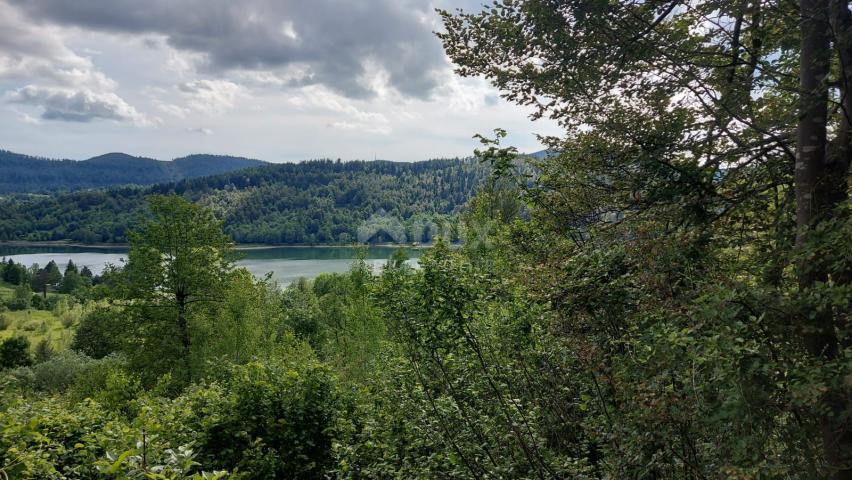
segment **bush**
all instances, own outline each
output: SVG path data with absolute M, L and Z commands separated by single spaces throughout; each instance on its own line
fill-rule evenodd
M 61 323 L 65 328 L 69 328 L 79 321 L 82 316 L 83 309 L 81 305 L 71 300 L 68 297 L 63 296 L 59 297 L 51 297 L 51 309 L 54 316 L 60 319 Z
M 54 356 L 55 352 L 49 340 L 47 339 L 43 339 L 35 346 L 35 361 L 38 363 L 44 362 L 48 360 Z
M 2 314 L 0 314 L 0 331 L 5 330 L 11 325 L 11 320 L 6 316 Z
M 113 425 L 107 412 L 94 402 L 86 402 L 73 405 L 68 405 L 54 398 L 30 402 L 21 402 L 0 413 L 0 464 L 7 477 L 0 474 L 0 478 L 28 480 L 63 478 L 75 479 L 101 478 L 94 463 L 106 454 L 106 446 L 115 444 L 122 430 L 119 425 Z
M 195 460 L 196 454 L 190 446 L 170 442 L 179 426 L 180 417 L 173 414 L 170 402 L 157 402 L 164 406 L 151 416 L 143 414 L 131 419 L 110 413 L 98 402 L 90 400 L 69 404 L 60 398 L 48 398 L 29 402 L 19 402 L 0 414 L 0 478 L 28 480 L 57 479 L 124 479 L 213 480 L 226 478 L 225 472 L 205 473 Z
M 20 298 L 12 298 L 5 303 L 6 307 L 11 311 L 22 311 L 27 309 L 31 306 L 29 300 Z
M 112 355 L 99 359 L 93 359 L 77 352 L 72 354 L 82 359 L 88 359 L 86 367 L 80 371 L 69 391 L 69 397 L 75 400 L 80 401 L 86 398 L 97 398 L 101 391 L 107 388 L 108 378 L 114 372 L 122 372 L 126 370 L 126 362 L 124 358 L 116 355 Z
M 80 318 L 71 311 L 67 312 L 63 313 L 60 317 L 61 324 L 66 328 L 69 328 L 74 325 L 77 321 Z
M 329 370 L 316 362 L 303 360 L 301 364 L 269 364 L 253 363 L 243 366 L 234 367 L 224 389 L 214 385 L 210 388 L 194 388 L 178 400 L 191 415 L 182 421 L 197 430 L 197 444 L 200 450 L 199 459 L 204 465 L 242 472 L 246 479 L 282 478 L 305 479 L 324 478 L 333 469 L 332 444 L 338 434 L 338 424 L 346 405 Z
M 48 310 L 48 303 L 46 299 L 42 295 L 38 294 L 33 294 L 31 298 L 30 304 L 34 309 L 41 310 Z
M 16 378 L 20 386 L 25 389 L 55 393 L 63 392 L 73 385 L 79 376 L 94 366 L 94 361 L 86 356 L 71 352 L 64 352 L 31 367 L 15 369 L 11 375 Z
M 107 308 L 98 308 L 82 318 L 76 331 L 71 347 L 72 349 L 95 359 L 102 358 L 119 350 L 121 335 L 123 334 L 120 316 L 122 312 Z
M 32 364 L 32 359 L 29 352 L 30 343 L 25 337 L 11 337 L 0 343 L 0 369 L 4 369 L 22 366 L 27 366 Z

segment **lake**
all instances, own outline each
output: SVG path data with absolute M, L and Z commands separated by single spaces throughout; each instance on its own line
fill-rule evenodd
M 321 246 L 323 247 L 268 247 L 239 249 L 238 265 L 247 269 L 256 276 L 261 277 L 272 272 L 272 278 L 281 284 L 286 285 L 301 277 L 312 278 L 322 273 L 338 273 L 347 271 L 356 255 L 358 248 L 352 247 Z M 73 260 L 78 267 L 86 266 L 96 274 L 100 274 L 108 262 L 120 266 L 127 257 L 127 247 L 97 246 L 9 246 L 0 245 L 0 258 L 9 258 L 28 267 L 35 263 L 43 266 L 53 259 L 62 271 L 69 260 Z M 399 247 L 389 246 L 366 246 L 366 261 L 376 272 Z M 422 249 L 407 248 L 410 264 L 415 265 Z

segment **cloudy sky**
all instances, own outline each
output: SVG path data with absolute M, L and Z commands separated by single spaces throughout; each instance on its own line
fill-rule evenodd
M 313 158 L 416 160 L 434 157 L 469 155 L 476 144 L 470 136 L 500 127 L 510 130 L 510 141 L 524 152 L 540 149 L 534 134 L 553 134 L 558 131 L 552 123 L 528 120 L 528 111 L 505 102 L 484 80 L 457 78 L 432 31 L 441 29 L 434 7 L 476 9 L 481 2 L 469 0 L 240 0 L 0 0 L 0 149 L 56 158 L 80 159 L 112 151 L 169 159 L 191 153 L 235 154 L 273 161 L 292 161 Z

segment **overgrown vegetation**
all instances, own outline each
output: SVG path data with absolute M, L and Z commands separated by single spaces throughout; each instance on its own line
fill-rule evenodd
M 550 140 L 554 153 L 525 164 L 497 138 L 482 138 L 481 158 L 494 164 L 494 175 L 461 214 L 464 246 L 453 250 L 439 240 L 412 269 L 398 252 L 377 277 L 357 260 L 349 272 L 294 283 L 282 290 L 229 264 L 230 246 L 213 214 L 178 197 L 154 197 L 149 222 L 132 235 L 128 266 L 108 273 L 97 292 L 108 301 L 82 319 L 71 352 L 31 365 L 32 357 L 9 362 L 0 392 L 0 469 L 14 478 L 313 478 L 844 479 L 850 476 L 850 316 L 852 260 L 848 162 L 852 130 L 846 108 L 852 22 L 846 3 L 805 0 L 799 10 L 784 2 L 499 2 L 481 14 L 445 13 L 444 46 L 462 74 L 488 75 L 514 101 L 533 104 L 566 125 L 568 136 Z M 817 66 L 836 76 L 815 85 L 808 77 Z M 30 352 L 18 342 L 8 347 L 10 359 Z M 829 63 L 815 66 L 813 52 Z

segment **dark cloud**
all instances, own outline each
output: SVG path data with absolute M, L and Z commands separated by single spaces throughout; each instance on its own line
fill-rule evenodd
M 107 119 L 143 125 L 149 123 L 146 118 L 114 93 L 100 93 L 89 91 L 42 87 L 30 85 L 6 93 L 6 100 L 10 103 L 21 104 L 42 107 L 43 111 L 41 117 L 48 120 L 56 120 L 78 122 L 89 122 L 95 119 Z
M 349 0 L 251 0 L 235 2 L 230 0 L 74 0 L 8 0 L 35 21 L 127 34 L 161 34 L 172 48 L 203 54 L 201 69 L 213 72 L 235 70 L 283 71 L 289 68 L 303 69 L 303 74 L 285 83 L 291 85 L 322 84 L 349 97 L 370 97 L 374 88 L 360 80 L 377 68 L 386 72 L 388 84 L 402 94 L 423 98 L 428 97 L 438 83 L 437 72 L 446 68 L 446 63 L 440 44 L 431 32 L 433 25 L 421 20 L 431 13 L 428 4 L 396 0 L 353 1 Z

